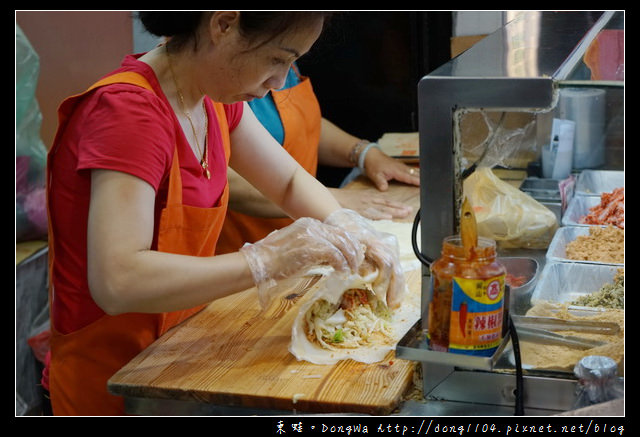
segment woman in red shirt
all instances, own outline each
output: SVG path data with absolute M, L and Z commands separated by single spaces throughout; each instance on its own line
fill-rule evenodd
M 50 255 L 51 356 L 45 373 L 54 415 L 108 415 L 124 413 L 123 400 L 106 392 L 108 378 L 164 332 L 215 299 L 256 286 L 262 303 L 268 302 L 274 281 L 298 274 L 315 265 L 328 264 L 343 270 L 356 270 L 366 255 L 398 281 L 397 257 L 387 255 L 389 247 L 349 211 L 342 210 L 330 193 L 300 166 L 267 133 L 244 102 L 265 95 L 270 88 L 279 89 L 291 64 L 310 49 L 322 30 L 326 16 L 321 12 L 215 12 L 141 12 L 143 24 L 153 34 L 169 37 L 168 42 L 144 54 L 127 56 L 119 69 L 111 73 L 82 94 L 67 99 L 59 108 L 60 124 L 47 164 Z M 295 218 L 295 223 L 237 252 L 213 256 L 228 204 L 227 164 Z

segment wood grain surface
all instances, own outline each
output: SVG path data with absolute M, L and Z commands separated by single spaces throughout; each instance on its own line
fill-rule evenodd
M 383 361 L 373 364 L 364 364 L 350 360 L 342 361 L 334 365 L 317 365 L 297 360 L 288 350 L 291 337 L 291 327 L 301 305 L 321 279 L 313 277 L 283 283 L 281 293 L 267 309 L 260 309 L 255 288 L 213 302 L 200 312 L 165 334 L 126 365 L 110 379 L 108 386 L 111 393 L 127 397 L 180 400 L 270 410 L 322 413 L 356 413 L 378 415 L 388 414 L 398 407 L 405 392 L 412 387 L 415 363 L 397 358 L 392 350 Z M 393 184 L 388 195 L 399 194 L 395 200 L 410 201 L 418 197 L 419 188 Z M 411 292 L 420 292 L 420 270 L 407 272 L 406 278 Z M 357 181 L 352 184 L 354 189 L 375 189 Z

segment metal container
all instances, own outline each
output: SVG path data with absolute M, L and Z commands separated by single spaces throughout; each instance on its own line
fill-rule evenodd
M 516 277 L 523 277 L 525 282 L 521 285 L 516 287 L 510 285 L 509 302 L 509 312 L 513 314 L 522 315 L 530 308 L 530 299 L 536 283 L 539 270 L 539 264 L 535 259 L 526 257 L 506 257 L 499 258 L 499 262 L 505 266 L 507 271 L 507 277 L 512 275 Z
M 589 214 L 591 208 L 600 204 L 601 200 L 599 196 L 574 196 L 570 201 L 566 210 L 562 218 L 562 226 L 596 226 L 598 225 L 583 224 L 579 222 L 581 218 Z
M 579 236 L 589 236 L 589 227 L 585 226 L 566 226 L 558 229 L 555 234 L 548 248 L 546 256 L 547 262 L 566 262 L 584 264 L 609 265 L 616 265 L 621 266 L 625 264 L 621 263 L 606 263 L 594 261 L 582 260 L 574 260 L 566 257 L 566 248 L 567 244 L 573 241 Z
M 527 178 L 521 183 L 520 190 L 525 192 L 535 199 L 541 202 L 549 202 L 553 203 L 556 202 L 561 203 L 561 198 L 559 188 L 559 181 L 554 179 L 538 178 Z
M 576 184 L 576 195 L 593 196 L 599 196 L 603 193 L 613 191 L 615 188 L 624 187 L 624 171 L 602 170 L 583 170 L 578 176 Z
M 612 283 L 617 271 L 620 267 L 614 265 L 555 262 L 546 264 L 541 273 L 531 296 L 532 306 L 538 301 L 546 301 L 562 303 L 569 303 L 584 295 L 590 294 L 599 291 L 602 286 L 608 283 Z
M 558 223 L 561 223 L 563 213 L 562 210 L 562 204 L 559 202 L 547 202 L 543 201 L 539 203 L 544 206 L 554 213 L 556 217 Z
M 528 177 L 522 183 L 520 187 L 523 191 L 537 191 L 541 190 L 546 191 L 559 191 L 559 180 L 555 179 L 544 178 Z

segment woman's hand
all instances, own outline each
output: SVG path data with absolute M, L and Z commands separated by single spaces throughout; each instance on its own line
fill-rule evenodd
M 412 207 L 402 203 L 385 198 L 384 195 L 374 193 L 370 190 L 366 191 L 358 190 L 338 189 L 332 188 L 330 191 L 338 201 L 342 207 L 351 209 L 357 212 L 364 217 L 374 220 L 381 220 L 385 219 L 389 220 L 406 218 L 413 211 Z
M 386 191 L 389 186 L 389 181 L 394 180 L 412 185 L 419 186 L 420 182 L 420 176 L 418 167 L 407 166 L 404 162 L 390 157 L 380 150 L 372 146 L 368 151 L 365 157 L 364 166 L 364 173 L 380 191 Z
M 386 296 L 387 303 L 390 308 L 396 308 L 401 304 L 406 285 L 399 257 L 399 248 L 397 238 L 392 234 L 381 232 L 375 229 L 360 215 L 353 210 L 345 209 L 340 209 L 333 212 L 325 219 L 325 223 L 344 230 L 358 239 L 365 247 L 364 261 L 360 267 L 372 266 L 379 273 L 373 287 L 376 292 Z
M 273 232 L 263 239 L 253 244 L 247 244 L 239 250 L 244 255 L 251 271 L 259 294 L 260 302 L 263 308 L 267 306 L 274 292 L 279 290 L 274 287 L 278 280 L 302 275 L 313 267 L 329 265 L 338 271 L 347 271 L 356 272 L 364 259 L 364 247 L 358 239 L 344 231 L 325 224 L 318 220 L 310 218 L 301 218 L 286 227 Z

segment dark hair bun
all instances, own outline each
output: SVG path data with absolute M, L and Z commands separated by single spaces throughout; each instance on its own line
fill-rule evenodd
M 201 11 L 191 12 L 176 12 L 154 11 L 144 11 L 138 13 L 138 17 L 147 31 L 156 36 L 166 36 L 170 37 L 192 33 L 198 26 L 202 13 Z

